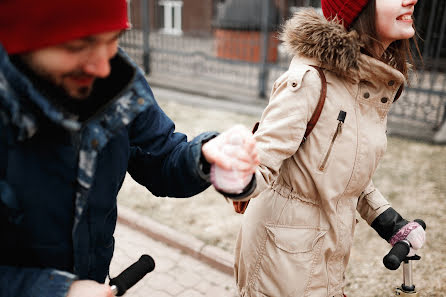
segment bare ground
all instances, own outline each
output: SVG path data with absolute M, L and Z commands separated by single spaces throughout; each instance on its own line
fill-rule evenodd
M 446 236 L 445 232 L 446 220 L 446 146 L 433 145 L 397 138 L 389 137 L 388 150 L 374 178 L 374 182 L 397 210 L 408 219 L 423 218 L 427 225 L 427 242 L 420 253 L 422 260 L 414 263 L 414 282 L 422 297 L 446 297 Z M 144 188 L 137 184 L 128 176 L 119 195 L 119 204 L 125 205 L 177 230 L 191 234 L 204 241 L 231 252 L 243 216 L 235 213 L 231 205 L 220 195 L 211 188 L 191 199 L 159 198 L 152 195 Z M 393 288 L 402 284 L 402 271 L 389 271 L 382 265 L 382 259 L 390 247 L 358 216 L 360 222 L 357 228 L 347 276 L 346 294 L 350 297 L 374 297 L 393 296 Z M 206 130 L 223 131 L 238 122 L 251 128 L 257 117 L 188 106 L 172 102 L 160 102 L 161 106 L 177 125 L 177 131 L 183 132 L 192 137 Z

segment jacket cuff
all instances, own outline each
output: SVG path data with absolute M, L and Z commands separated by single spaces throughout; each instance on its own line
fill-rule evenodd
M 382 238 L 389 242 L 392 237 L 404 226 L 409 222 L 402 218 L 400 214 L 390 207 L 376 218 L 372 223 L 371 226 Z
M 377 189 L 372 186 L 367 189 L 360 195 L 357 207 L 357 209 L 363 219 L 366 220 L 370 226 L 374 220 L 385 211 L 390 208 L 390 204 Z
M 198 166 L 198 173 L 201 178 L 205 181 L 210 183 L 210 169 L 211 165 L 207 161 L 204 156 L 202 152 L 202 147 L 205 143 L 214 138 L 218 136 L 220 134 L 217 132 L 208 132 L 198 136 L 200 137 L 199 141 L 201 145 L 200 146 L 200 156 Z
M 222 194 L 225 197 L 235 201 L 245 200 L 247 199 L 242 199 L 252 194 L 256 188 L 257 184 L 255 174 L 253 174 L 252 178 L 249 184 L 245 187 L 241 193 L 237 194 L 226 193 L 226 192 L 216 189 L 217 191 L 218 192 Z

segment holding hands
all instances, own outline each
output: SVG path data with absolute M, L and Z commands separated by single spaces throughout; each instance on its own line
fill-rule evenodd
M 211 181 L 215 188 L 224 192 L 232 194 L 239 194 L 250 182 L 258 164 L 259 160 L 256 149 L 256 144 L 252 134 L 247 128 L 241 125 L 236 125 L 217 136 L 204 144 L 202 148 L 202 153 L 205 158 L 211 165 Z

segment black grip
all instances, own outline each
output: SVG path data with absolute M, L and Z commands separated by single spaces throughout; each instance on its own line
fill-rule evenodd
M 426 230 L 426 225 L 424 221 L 420 219 L 415 219 L 414 222 L 416 222 L 421 225 L 424 230 Z
M 383 262 L 386 268 L 390 270 L 395 270 L 399 268 L 401 262 L 404 261 L 410 250 L 410 247 L 408 242 L 404 241 L 398 241 L 392 248 L 387 255 L 383 258 Z
M 404 261 L 410 251 L 410 243 L 407 241 L 399 241 L 394 245 L 387 255 L 383 258 L 383 262 L 386 268 L 390 270 L 394 270 L 398 269 L 402 261 Z M 426 229 L 426 225 L 424 221 L 420 219 L 415 219 L 414 221 L 421 225 L 424 229 Z
M 154 270 L 155 266 L 155 262 L 154 262 L 153 258 L 148 255 L 142 255 L 139 260 L 130 266 L 122 272 L 116 277 L 110 280 L 109 284 L 110 286 L 115 285 L 118 290 L 116 296 L 121 296 L 130 288 L 140 280 L 148 273 Z

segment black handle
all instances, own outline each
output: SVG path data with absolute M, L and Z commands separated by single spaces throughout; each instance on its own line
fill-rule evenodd
M 383 258 L 383 262 L 386 268 L 390 270 L 395 270 L 399 268 L 401 262 L 404 261 L 410 250 L 410 246 L 409 242 L 405 241 L 398 241 L 392 248 L 387 255 Z
M 130 266 L 122 272 L 116 277 L 110 280 L 109 285 L 112 286 L 116 286 L 117 290 L 116 296 L 121 296 L 130 288 L 140 280 L 148 273 L 154 270 L 155 266 L 155 262 L 154 262 L 153 258 L 148 255 L 142 255 L 139 260 Z
M 383 262 L 386 268 L 390 270 L 394 270 L 398 269 L 401 263 L 405 260 L 407 256 L 410 251 L 410 244 L 407 240 L 403 240 L 396 243 L 395 244 L 389 252 L 383 259 Z M 424 221 L 420 219 L 415 219 L 414 221 L 421 225 L 424 229 L 426 229 L 426 225 Z

